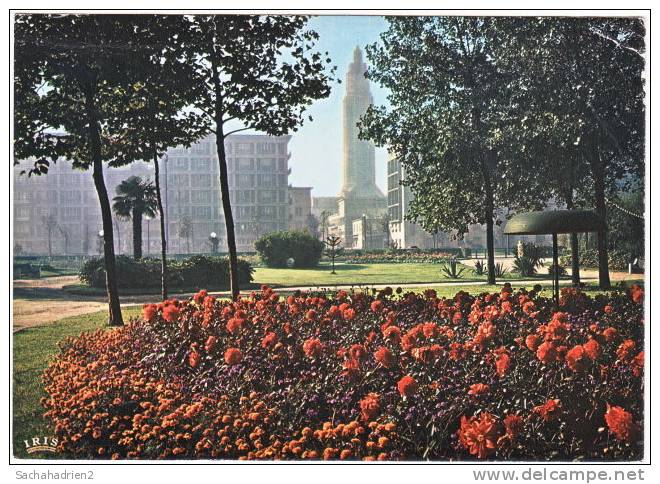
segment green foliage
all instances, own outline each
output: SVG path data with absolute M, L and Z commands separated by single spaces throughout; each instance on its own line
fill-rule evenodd
M 612 200 L 608 207 L 608 244 L 610 250 L 627 254 L 630 260 L 644 256 L 645 252 L 645 244 L 644 219 L 639 216 L 644 214 L 644 194 L 643 190 L 622 193 L 617 197 Z
M 487 271 L 485 262 L 483 260 L 480 260 L 476 261 L 474 266 L 473 271 L 476 276 L 483 276 L 486 272 Z
M 563 276 L 567 274 L 567 270 L 564 266 L 560 265 L 558 265 L 556 270 L 554 264 L 552 264 L 548 266 L 548 274 L 554 278 L 555 272 L 557 270 L 559 276 Z
M 466 269 L 464 267 L 460 267 L 458 261 L 454 258 L 452 258 L 441 267 L 442 273 L 448 278 L 453 279 L 457 279 L 461 278 L 463 273 Z
M 627 252 L 616 250 L 610 250 L 608 253 L 608 265 L 611 270 L 622 271 L 627 271 L 629 262 L 630 263 L 634 261 Z M 596 249 L 587 249 L 579 251 L 580 261 L 580 267 L 585 268 L 598 268 L 598 253 Z M 572 265 L 572 257 L 570 253 L 560 256 L 560 264 L 567 267 Z
M 220 289 L 225 289 L 229 287 L 229 268 L 228 259 L 223 257 L 211 257 L 199 255 L 180 260 L 169 260 L 168 265 L 170 269 L 168 275 L 170 285 L 176 287 L 208 287 Z M 138 260 L 125 256 L 118 256 L 116 260 L 118 286 L 126 288 L 159 287 L 161 283 L 161 268 L 159 259 L 147 258 Z M 79 274 L 80 280 L 92 287 L 105 287 L 105 272 L 102 258 L 95 258 L 85 261 Z M 243 283 L 249 283 L 252 279 L 253 270 L 249 263 L 239 259 L 239 281 Z
M 508 271 L 504 266 L 503 264 L 498 262 L 494 266 L 494 274 L 496 278 L 501 278 L 505 276 L 508 272 Z
M 263 263 L 269 267 L 287 267 L 287 262 L 290 258 L 294 260 L 293 267 L 300 268 L 305 268 L 314 267 L 318 264 L 325 244 L 306 232 L 298 231 L 281 231 L 267 234 L 259 238 L 254 245 Z

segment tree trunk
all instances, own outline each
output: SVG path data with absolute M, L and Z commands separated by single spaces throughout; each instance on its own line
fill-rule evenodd
M 123 322 L 117 286 L 112 217 L 112 213 L 103 175 L 103 166 L 102 162 L 100 132 L 96 115 L 96 109 L 93 96 L 90 92 L 86 97 L 86 108 L 89 128 L 90 144 L 93 167 L 93 179 L 98 196 L 101 210 L 103 230 L 103 248 L 106 277 L 106 284 L 109 308 L 109 326 L 123 326 Z
M 495 255 L 494 248 L 494 203 L 493 199 L 492 188 L 490 184 L 490 180 L 486 179 L 485 182 L 485 195 L 486 193 L 485 207 L 486 235 L 487 257 L 487 268 L 488 270 L 487 283 L 493 286 L 496 282 L 495 273 L 495 263 L 494 259 Z
M 160 218 L 161 257 L 161 292 L 162 300 L 166 300 L 168 296 L 167 279 L 167 244 L 165 232 L 165 213 L 163 207 L 161 195 L 159 173 L 159 168 L 158 155 L 154 151 L 155 188 L 156 187 L 157 204 Z
M 606 223 L 607 217 L 605 199 L 605 191 L 604 168 L 600 159 L 596 159 L 592 164 L 592 172 L 594 180 L 595 211 L 602 219 Z M 605 229 L 597 233 L 598 265 L 599 263 L 599 285 L 600 289 L 610 289 L 610 283 L 607 241 L 607 226 Z
M 229 259 L 229 267 L 230 289 L 232 296 L 234 300 L 238 299 L 240 290 L 238 278 L 238 266 L 233 217 L 229 193 L 228 177 L 226 159 L 222 121 L 222 116 L 217 113 L 216 120 L 216 145 L 220 174 L 220 184 L 225 221 Z
M 138 260 L 142 258 L 142 214 L 139 210 L 133 209 L 132 214 L 133 241 L 133 245 L 134 259 Z

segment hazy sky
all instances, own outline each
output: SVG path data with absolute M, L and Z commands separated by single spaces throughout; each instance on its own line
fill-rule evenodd
M 378 40 L 379 34 L 387 28 L 387 23 L 382 17 L 368 16 L 320 16 L 311 19 L 308 25 L 319 33 L 318 50 L 328 51 L 333 62 L 337 67 L 337 75 L 342 80 L 342 84 L 333 83 L 331 95 L 324 100 L 316 101 L 306 112 L 313 116 L 314 122 L 307 121 L 293 136 L 289 145 L 292 156 L 289 163 L 292 171 L 288 181 L 295 186 L 313 186 L 312 196 L 335 196 L 339 191 L 341 183 L 342 137 L 342 120 L 341 105 L 345 89 L 345 77 L 355 46 L 359 45 L 364 51 L 364 46 Z M 386 188 L 386 152 L 384 148 L 376 148 L 376 182 L 385 194 Z M 374 99 L 374 104 L 379 105 L 385 102 L 385 92 L 372 82 L 371 89 Z

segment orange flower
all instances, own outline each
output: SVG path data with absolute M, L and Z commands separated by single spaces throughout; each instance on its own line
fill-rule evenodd
M 163 319 L 168 322 L 175 322 L 177 319 L 180 313 L 179 309 L 176 305 L 172 304 L 167 304 L 163 310 Z
M 471 385 L 469 390 L 467 394 L 475 396 L 480 396 L 484 395 L 488 393 L 490 389 L 489 385 L 481 383 L 478 383 Z
M 524 420 L 520 416 L 513 414 L 509 414 L 504 419 L 504 424 L 506 431 L 506 435 L 513 441 L 521 431 L 524 424 Z
M 618 335 L 618 333 L 617 329 L 612 327 L 609 327 L 602 331 L 603 337 L 604 337 L 606 342 L 611 342 L 615 340 Z
M 631 288 L 631 297 L 634 302 L 639 304 L 643 303 L 644 297 L 644 292 L 643 288 L 636 284 L 634 284 Z
M 526 337 L 525 343 L 528 349 L 532 351 L 536 351 L 538 348 L 540 342 L 540 338 L 537 335 L 531 334 Z
M 587 364 L 586 357 L 587 355 L 585 351 L 583 346 L 578 345 L 567 352 L 566 357 L 566 362 L 570 369 L 576 372 L 582 371 L 586 368 Z
M 306 320 L 310 321 L 314 321 L 315 320 L 317 316 L 317 312 L 313 309 L 311 309 L 307 311 L 306 316 Z
M 208 294 L 206 290 L 202 289 L 197 293 L 193 296 L 193 299 L 196 304 L 201 305 L 204 300 Z
M 244 322 L 244 320 L 242 319 L 233 317 L 228 320 L 226 324 L 226 328 L 230 333 L 235 334 L 240 330 Z
M 369 393 L 359 402 L 362 417 L 366 422 L 373 420 L 378 414 L 380 410 L 380 395 L 377 393 Z
M 241 362 L 242 358 L 242 352 L 237 348 L 229 348 L 225 351 L 224 358 L 226 364 L 230 365 L 235 365 Z
M 208 353 L 209 352 L 213 350 L 217 344 L 217 338 L 214 336 L 209 336 L 205 344 L 205 349 Z
M 553 420 L 559 416 L 561 412 L 561 403 L 559 399 L 550 399 L 542 405 L 537 406 L 533 408 L 533 412 L 539 414 L 543 420 L 548 421 Z
M 595 339 L 591 339 L 583 345 L 584 350 L 586 354 L 590 359 L 595 361 L 601 356 L 602 350 L 600 345 Z
M 498 356 L 495 362 L 496 370 L 499 377 L 504 377 L 508 371 L 510 367 L 511 363 L 510 357 L 507 353 L 503 353 Z
M 316 358 L 322 354 L 323 346 L 318 338 L 310 338 L 303 343 L 303 350 L 306 355 L 311 358 Z
M 483 459 L 495 451 L 498 438 L 498 426 L 493 416 L 486 412 L 482 412 L 479 417 L 473 416 L 468 419 L 464 416 L 461 417 L 461 423 L 459 433 L 459 441 L 472 455 L 476 455 L 479 459 Z
M 158 309 L 156 305 L 154 304 L 147 304 L 143 306 L 143 319 L 147 321 L 151 321 L 156 317 Z
M 406 375 L 399 380 L 397 384 L 398 390 L 402 397 L 410 397 L 416 393 L 419 387 L 418 383 L 410 376 Z
M 611 432 L 615 435 L 618 440 L 629 442 L 635 438 L 637 433 L 637 427 L 634 422 L 632 415 L 620 406 L 610 406 L 608 403 L 605 415 L 605 420 Z
M 624 361 L 628 360 L 631 356 L 635 348 L 635 341 L 628 339 L 623 342 L 617 349 L 616 354 L 618 359 Z
M 262 349 L 263 348 L 268 348 L 275 345 L 277 342 L 277 334 L 273 332 L 268 332 L 264 337 L 261 342 Z
M 189 354 L 189 358 L 188 358 L 190 366 L 194 368 L 198 366 L 201 356 L 199 352 L 195 350 L 194 350 Z
M 395 363 L 395 359 L 393 354 L 388 348 L 380 346 L 374 354 L 375 359 L 379 363 L 384 367 L 390 369 Z
M 558 355 L 557 351 L 554 346 L 551 342 L 545 342 L 539 346 L 536 353 L 538 359 L 544 363 L 544 364 L 548 364 L 557 360 L 558 359 Z
M 378 313 L 382 311 L 383 306 L 383 302 L 379 300 L 376 300 L 371 303 L 371 309 L 374 313 Z
M 632 371 L 634 376 L 638 377 L 642 375 L 644 366 L 644 351 L 641 351 L 631 362 Z

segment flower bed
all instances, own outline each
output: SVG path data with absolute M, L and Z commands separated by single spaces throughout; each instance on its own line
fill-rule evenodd
M 341 262 L 353 264 L 393 263 L 433 263 L 442 264 L 454 257 L 451 253 L 445 251 L 425 250 L 398 250 L 394 251 L 388 250 L 366 252 L 357 250 L 352 250 L 344 252 L 336 258 L 336 262 Z
M 559 310 L 553 312 L 550 300 L 505 286 L 502 292 L 474 297 L 460 292 L 452 299 L 437 298 L 432 290 L 422 295 L 386 289 L 372 296 L 364 293 L 300 294 L 283 299 L 268 288 L 235 303 L 219 302 L 202 291 L 189 301 L 172 301 L 144 306 L 144 317 L 120 329 L 84 334 L 63 343 L 61 352 L 44 374 L 48 396 L 43 402 L 65 455 L 75 458 L 314 459 L 403 460 L 449 459 L 542 460 L 629 460 L 642 458 L 643 394 L 643 292 L 642 288 L 591 298 L 575 290 L 564 289 Z

